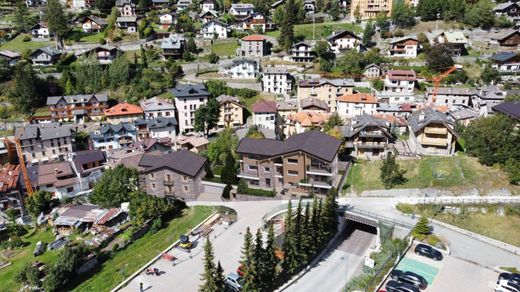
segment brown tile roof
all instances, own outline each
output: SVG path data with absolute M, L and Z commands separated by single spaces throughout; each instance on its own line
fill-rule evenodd
M 0 191 L 3 192 L 7 192 L 16 188 L 17 186 L 20 174 L 20 166 L 11 164 L 5 164 L 0 171 Z
M 392 80 L 404 80 L 413 81 L 417 79 L 417 77 L 415 71 L 411 70 L 391 70 L 387 72 L 387 74 L 388 78 Z
M 254 113 L 276 113 L 277 111 L 277 103 L 274 101 L 259 101 L 254 104 L 253 104 L 252 108 Z
M 242 38 L 243 41 L 262 41 L 266 40 L 264 36 L 255 34 L 251 35 L 250 35 Z
M 302 126 L 307 127 L 314 125 L 320 125 L 326 122 L 329 118 L 329 114 L 310 111 L 300 111 L 299 113 L 293 114 L 289 116 L 289 120 L 293 122 L 297 122 L 301 124 Z
M 376 98 L 372 94 L 364 93 L 357 93 L 353 94 L 349 94 L 341 96 L 338 99 L 339 102 L 357 103 L 376 104 L 377 104 L 377 102 Z
M 130 104 L 126 102 L 122 103 L 120 103 L 106 110 L 105 111 L 105 115 L 108 117 L 118 116 L 143 114 L 143 109 L 140 107 L 136 105 Z

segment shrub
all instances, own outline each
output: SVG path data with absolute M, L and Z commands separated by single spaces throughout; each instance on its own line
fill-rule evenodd
M 232 189 L 232 186 L 228 184 L 227 184 L 223 190 L 222 194 L 222 198 L 227 199 L 225 200 L 229 200 L 230 198 L 230 193 Z
M 32 35 L 26 34 L 22 37 L 22 42 L 27 42 L 31 41 L 32 37 L 30 36 Z
M 238 183 L 237 190 L 238 193 L 242 194 L 246 194 L 248 192 L 248 188 L 247 184 L 244 179 L 240 179 Z
M 212 64 L 216 64 L 219 60 L 219 56 L 214 53 L 211 53 L 208 57 L 209 62 Z
M 153 234 L 158 232 L 163 226 L 163 223 L 161 218 L 157 218 L 153 220 L 152 225 L 150 228 L 150 232 Z
M 99 42 L 101 45 L 105 45 L 107 43 L 106 40 L 107 39 L 101 38 L 99 41 Z

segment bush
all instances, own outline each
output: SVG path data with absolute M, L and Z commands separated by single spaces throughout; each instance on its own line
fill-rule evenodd
M 22 42 L 27 42 L 31 41 L 32 38 L 30 34 L 24 34 L 22 38 Z
M 228 200 L 230 199 L 230 193 L 232 189 L 232 186 L 228 184 L 227 184 L 223 190 L 222 194 L 222 198 Z
M 247 193 L 248 192 L 248 188 L 247 184 L 244 179 L 240 179 L 238 183 L 237 190 L 238 193 L 243 194 Z
M 211 53 L 208 57 L 208 59 L 211 64 L 214 64 L 218 63 L 219 59 L 219 56 L 214 53 Z
M 153 234 L 158 232 L 163 226 L 163 223 L 161 218 L 157 218 L 153 220 L 152 225 L 150 228 L 150 232 Z
M 107 43 L 105 38 L 103 38 L 99 40 L 99 42 L 101 45 L 105 45 Z

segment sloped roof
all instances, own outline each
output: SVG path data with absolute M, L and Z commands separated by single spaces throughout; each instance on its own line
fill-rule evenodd
M 125 102 L 116 105 L 106 110 L 105 111 L 105 115 L 108 117 L 120 116 L 131 115 L 136 115 L 143 114 L 143 110 L 141 107 Z
M 294 99 L 290 100 L 277 101 L 277 107 L 278 111 L 293 110 L 298 110 L 298 100 Z
M 75 174 L 68 160 L 63 162 L 51 163 L 35 165 L 29 166 L 27 169 L 30 181 L 33 186 L 43 186 L 51 184 L 57 187 L 69 186 L 78 183 L 77 177 L 61 179 L 59 178 L 71 176 L 75 175 Z
M 352 121 L 347 125 L 340 127 L 344 137 L 350 138 L 356 135 L 361 131 L 367 127 L 377 127 L 388 137 L 392 136 L 389 131 L 391 127 L 388 125 L 386 120 L 378 118 L 374 116 L 365 113 L 354 117 Z
M 457 87 L 439 87 L 437 93 L 437 94 L 442 95 L 475 95 L 479 94 L 477 90 L 473 88 Z M 433 87 L 427 87 L 426 89 L 426 93 L 429 94 L 433 94 Z
M 494 11 L 500 11 L 508 9 L 511 6 L 515 6 L 519 7 L 519 5 L 515 2 L 507 2 L 503 3 L 500 3 L 495 6 L 493 10 Z
M 349 94 L 341 96 L 338 98 L 338 102 L 357 103 L 373 104 L 377 104 L 377 100 L 376 97 L 371 94 L 365 93 L 356 93 L 352 94 Z
M 168 37 L 163 39 L 161 43 L 161 48 L 164 49 L 180 49 L 183 45 L 185 41 L 185 39 L 183 35 L 171 33 Z
M 263 74 L 290 74 L 287 69 L 286 67 L 278 66 L 271 66 L 263 69 Z
M 83 22 L 88 19 L 89 19 L 93 22 L 101 26 L 107 25 L 106 19 L 105 21 L 104 19 L 94 16 L 87 16 L 83 18 Z
M 192 177 L 197 175 L 203 167 L 207 160 L 207 159 L 190 151 L 186 150 L 181 150 L 171 153 L 162 155 L 150 154 L 144 154 L 139 162 L 139 166 L 144 168 L 143 172 L 148 172 L 163 168 L 167 168 L 181 173 Z
M 267 39 L 264 36 L 256 34 L 252 34 L 254 35 L 250 35 L 242 38 L 243 41 L 264 41 Z
M 11 59 L 17 59 L 21 57 L 21 55 L 20 53 L 7 50 L 4 50 L 0 51 L 0 56 L 2 56 Z
M 294 122 L 300 123 L 302 127 L 307 127 L 315 125 L 320 125 L 324 123 L 329 119 L 330 115 L 326 113 L 322 113 L 311 111 L 301 111 L 294 114 L 291 114 L 288 118 L 291 122 L 296 123 Z
M 91 140 L 92 139 L 101 138 L 104 136 L 109 135 L 113 135 L 117 133 L 121 133 L 136 132 L 136 129 L 134 125 L 129 123 L 120 123 L 118 124 L 105 124 L 100 127 L 99 133 L 94 133 L 96 132 L 90 133 Z
M 520 118 L 520 101 L 513 101 L 511 102 L 507 102 L 503 103 L 493 106 L 493 111 L 502 113 L 507 115 L 515 119 L 519 120 Z
M 327 41 L 334 41 L 335 39 L 342 38 L 346 36 L 351 36 L 349 37 L 354 38 L 360 40 L 361 38 L 359 37 L 354 33 L 350 31 L 346 30 L 341 30 L 336 32 L 335 32 L 327 38 Z
M 98 161 L 105 162 L 105 156 L 102 150 L 86 150 L 84 151 L 80 151 L 74 152 L 74 156 L 73 156 L 72 160 L 75 165 L 77 171 L 81 174 L 83 173 L 84 169 L 83 170 L 83 165 L 89 163 Z
M 89 102 L 94 98 L 99 102 L 107 102 L 108 100 L 108 95 L 106 94 L 101 93 L 99 94 L 92 94 L 78 95 L 56 96 L 51 96 L 47 97 L 47 100 L 46 105 L 55 105 L 62 99 L 68 104 L 78 104 L 82 103 Z
M 415 71 L 411 70 L 388 70 L 386 74 L 389 79 L 392 80 L 404 80 L 413 81 L 417 79 Z
M 277 111 L 277 105 L 275 101 L 258 101 L 252 105 L 252 109 L 254 113 L 276 113 Z
M 265 139 L 243 138 L 240 142 L 236 150 L 237 153 L 262 155 L 268 157 L 273 157 L 298 151 L 302 151 L 318 158 L 329 162 L 333 160 L 340 148 L 342 141 L 319 131 L 314 130 L 291 136 L 286 141 L 281 141 Z
M 439 35 L 444 35 L 448 43 L 457 44 L 467 44 L 467 40 L 465 36 L 462 31 L 446 31 L 442 33 Z
M 391 41 L 390 40 L 390 44 L 394 44 L 404 42 L 409 40 L 413 41 L 417 43 L 419 42 L 416 38 L 409 36 L 405 37 L 403 37 L 395 39 Z
M 173 110 L 176 108 L 171 100 L 163 99 L 159 97 L 156 96 L 149 99 L 140 101 L 140 105 L 142 109 L 146 112 L 147 111 L 152 111 L 169 110 Z
M 505 62 L 516 57 L 518 57 L 518 55 L 516 52 L 512 52 L 508 51 L 509 52 L 501 52 L 493 54 L 489 59 L 494 61 L 501 62 Z
M 208 97 L 209 93 L 206 88 L 203 84 L 179 84 L 173 89 L 172 90 L 172 94 L 173 94 L 175 98 L 198 97 Z
M 1 168 L 0 173 L 0 192 L 8 192 L 16 189 L 19 181 L 20 173 L 20 169 L 21 171 L 20 165 L 8 164 L 6 164 Z
M 329 84 L 336 87 L 344 86 L 342 87 L 354 87 L 354 81 L 350 79 L 304 79 L 306 80 L 301 80 L 298 82 L 298 86 L 301 87 L 311 87 L 322 86 L 328 84 Z
M 15 133 L 15 137 L 21 140 L 30 139 L 39 139 L 43 140 L 59 138 L 66 137 L 70 137 L 72 134 L 71 126 L 67 125 L 61 125 L 58 123 L 50 123 L 48 124 L 29 124 L 24 127 L 20 127 L 16 128 Z
M 42 47 L 44 48 L 39 48 L 34 51 L 31 55 L 32 56 L 38 53 L 38 52 L 42 52 L 50 56 L 54 56 L 61 55 L 61 52 L 55 48 L 51 47 Z
M 510 37 L 511 35 L 516 34 L 520 34 L 520 31 L 516 30 L 508 30 L 504 31 L 500 31 L 499 33 L 494 34 L 490 36 L 490 39 L 501 41 L 505 39 Z
M 156 117 L 158 118 L 150 119 L 137 119 L 134 123 L 137 125 L 147 125 L 148 130 L 149 129 L 158 129 L 168 127 L 173 127 L 177 125 L 177 121 L 175 117 Z
M 412 131 L 415 133 L 417 133 L 422 129 L 432 123 L 438 124 L 442 124 L 453 134 L 458 137 L 458 135 L 453 128 L 455 124 L 450 120 L 449 120 L 447 114 L 434 110 L 430 108 L 427 108 L 422 110 L 414 112 L 409 118 L 408 116 L 408 122 Z
M 303 109 L 310 107 L 316 107 L 326 111 L 329 111 L 330 109 L 326 102 L 320 99 L 316 98 L 304 98 L 306 99 L 301 99 L 300 103 L 300 107 Z

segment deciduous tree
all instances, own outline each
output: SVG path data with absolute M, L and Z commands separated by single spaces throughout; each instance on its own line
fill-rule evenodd
M 138 174 L 137 170 L 131 168 L 127 168 L 123 166 L 118 166 L 114 169 L 106 170 L 100 180 L 95 186 L 92 193 L 89 198 L 91 202 L 98 204 L 104 207 L 115 207 L 120 205 L 121 203 L 130 201 L 131 193 L 137 189 L 137 182 Z
M 194 127 L 195 131 L 199 132 L 203 132 L 206 136 L 209 135 L 209 131 L 214 128 L 215 128 L 219 120 L 220 114 L 220 110 L 218 102 L 215 98 L 209 98 L 207 104 L 200 107 L 196 110 L 195 115 L 195 120 Z

